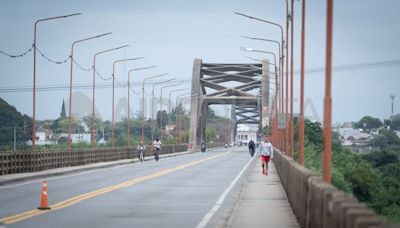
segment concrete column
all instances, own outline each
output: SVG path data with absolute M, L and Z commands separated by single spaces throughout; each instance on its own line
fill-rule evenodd
M 237 126 L 238 124 L 237 125 L 236 111 L 236 107 L 235 105 L 231 105 L 231 132 L 230 136 L 231 138 L 231 142 L 234 142 L 236 139 Z
M 195 59 L 194 61 L 192 75 L 192 80 L 191 99 L 190 122 L 189 146 L 189 150 L 195 151 L 199 142 L 200 134 L 199 136 L 200 131 L 199 130 L 200 112 L 202 105 L 203 95 L 200 86 L 201 69 L 202 65 L 202 60 L 200 59 Z
M 270 65 L 268 60 L 263 60 L 262 67 L 262 81 L 261 85 L 262 97 L 261 106 L 262 104 L 262 111 L 261 116 L 262 128 L 266 126 L 270 127 L 269 126 L 270 120 L 269 122 L 270 115 L 270 111 L 271 111 L 269 107 L 270 101 L 270 75 L 269 73 L 270 69 Z
M 205 143 L 206 141 L 206 134 L 207 120 L 208 106 L 207 101 L 203 99 L 201 109 L 201 117 L 200 115 L 198 130 L 199 130 L 198 139 L 198 144 L 199 144 L 204 141 Z

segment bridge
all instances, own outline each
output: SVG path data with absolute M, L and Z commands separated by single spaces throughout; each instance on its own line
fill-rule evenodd
M 268 175 L 262 175 L 260 162 L 257 156 L 251 158 L 246 147 L 240 146 L 225 148 L 223 143 L 207 143 L 208 150 L 204 153 L 198 152 L 199 142 L 206 141 L 205 130 L 207 126 L 207 111 L 209 105 L 231 105 L 231 125 L 230 138 L 235 140 L 238 123 L 257 124 L 260 128 L 273 126 L 273 100 L 270 96 L 269 62 L 264 60 L 262 64 L 227 64 L 203 63 L 201 59 L 194 59 L 191 96 L 190 135 L 188 144 L 163 145 L 159 162 L 154 161 L 151 149 L 146 150 L 144 163 L 138 161 L 135 147 L 90 148 L 59 150 L 0 152 L 1 171 L 0 182 L 0 227 L 178 227 L 358 227 L 388 227 L 385 222 L 364 204 L 357 201 L 352 195 L 342 192 L 290 157 L 287 152 L 277 147 Z M 49 210 L 39 210 L 43 193 L 47 197 Z M 46 180 L 46 191 L 42 189 L 43 180 Z

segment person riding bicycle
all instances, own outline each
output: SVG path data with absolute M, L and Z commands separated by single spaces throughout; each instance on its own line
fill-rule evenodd
M 248 145 L 249 151 L 251 155 L 251 157 L 253 157 L 255 149 L 255 145 L 254 141 L 250 140 L 249 144 Z
M 141 159 L 139 160 L 144 159 L 144 154 L 146 150 L 146 148 L 143 141 L 141 141 L 137 148 L 138 156 L 138 158 Z M 140 156 L 142 152 L 143 156 L 142 154 L 143 157 Z
M 157 137 L 157 139 L 153 141 L 153 147 L 155 159 L 157 162 L 159 158 L 159 155 L 158 157 L 161 146 L 161 142 Z

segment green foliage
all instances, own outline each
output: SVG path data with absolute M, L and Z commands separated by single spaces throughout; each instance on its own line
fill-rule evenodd
M 379 135 L 374 138 L 373 142 L 377 145 L 381 145 L 381 150 L 364 155 L 355 154 L 340 145 L 339 136 L 335 131 L 332 135 L 332 162 L 331 166 L 332 182 L 337 188 L 347 192 L 351 192 L 354 196 L 374 209 L 379 214 L 385 216 L 392 222 L 400 222 L 400 160 L 399 156 L 400 152 L 399 145 L 400 141 L 396 134 L 391 130 L 382 130 Z M 322 171 L 322 130 L 320 124 L 305 120 L 305 166 L 313 171 L 316 175 L 321 175 Z M 298 120 L 299 119 L 295 118 L 295 145 L 297 145 Z M 297 158 L 297 146 L 295 148 L 295 158 Z
M 396 114 L 398 115 L 393 115 L 390 119 L 389 125 L 391 129 L 396 130 L 400 130 L 400 114 Z
M 214 128 L 206 128 L 206 140 L 207 142 L 214 141 L 217 134 L 217 130 Z
M 30 132 L 32 121 L 32 119 L 26 115 L 24 115 L 17 111 L 15 107 L 10 105 L 4 100 L 0 97 L 0 146 L 8 147 L 13 144 L 14 138 L 14 128 L 20 132 Z M 22 142 L 31 138 L 31 134 L 17 134 L 16 137 L 17 142 Z
M 368 129 L 376 129 L 382 126 L 383 126 L 383 124 L 381 120 L 377 118 L 374 118 L 370 116 L 364 116 L 361 120 L 354 124 L 356 125 L 353 125 L 357 128 Z

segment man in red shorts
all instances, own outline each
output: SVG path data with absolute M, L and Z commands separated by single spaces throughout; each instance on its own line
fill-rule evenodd
M 273 158 L 273 147 L 269 140 L 269 135 L 266 135 L 264 139 L 264 142 L 261 143 L 258 148 L 258 153 L 261 157 L 262 167 L 262 171 L 264 175 L 268 175 L 268 163 L 271 158 Z

